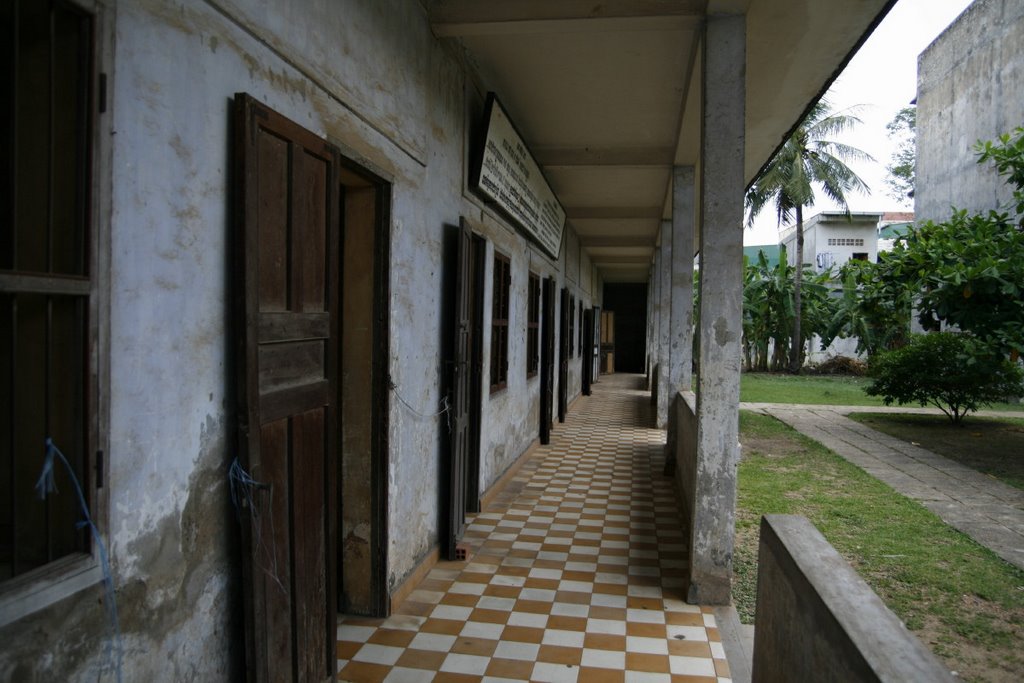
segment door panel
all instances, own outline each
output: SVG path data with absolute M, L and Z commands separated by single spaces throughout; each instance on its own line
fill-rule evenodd
M 555 314 L 554 316 L 555 294 L 554 282 L 552 278 L 545 278 L 542 287 L 541 356 L 541 379 L 540 442 L 545 445 L 549 443 L 552 426 L 552 412 L 554 401 L 554 361 L 555 355 L 554 334 Z
M 238 353 L 245 366 L 238 374 L 240 463 L 255 483 L 244 483 L 243 566 L 248 672 L 249 681 L 321 681 L 333 674 L 334 663 L 335 517 L 336 469 L 332 455 L 337 449 L 338 301 L 339 242 L 337 150 L 323 140 L 241 93 L 235 97 L 236 213 L 236 244 L 239 256 L 235 282 Z
M 558 422 L 564 422 L 567 413 L 568 393 L 568 360 L 570 344 L 569 323 L 572 313 L 569 304 L 569 293 L 567 288 L 561 288 L 561 315 L 559 357 Z

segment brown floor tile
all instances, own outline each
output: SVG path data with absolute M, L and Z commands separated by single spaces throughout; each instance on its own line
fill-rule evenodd
M 433 679 L 433 683 L 478 683 L 482 680 L 482 676 L 444 672 L 438 672 Z
M 361 647 L 362 647 L 363 643 L 340 641 L 336 645 L 337 659 L 346 660 L 350 660 Z
M 559 580 L 553 579 L 527 578 L 524 587 L 531 588 L 549 590 L 557 590 L 559 584 Z
M 626 609 L 622 608 L 615 608 L 599 606 L 591 606 L 588 615 L 590 618 L 620 621 L 626 621 L 627 615 Z
M 447 656 L 446 652 L 431 651 L 415 649 L 407 649 L 396 662 L 396 666 L 410 668 L 424 669 L 434 671 L 439 670 L 441 665 Z
M 666 673 L 670 672 L 668 656 L 662 655 L 656 655 L 631 652 L 626 652 L 626 670 L 659 673 Z
M 541 601 L 525 600 L 519 599 L 514 606 L 514 611 L 519 612 L 525 612 L 539 614 L 546 614 L 550 613 L 551 603 Z
M 421 582 L 416 588 L 420 590 L 443 592 L 447 591 L 450 587 L 453 581 L 446 580 L 432 579 L 428 578 Z
M 668 647 L 670 655 L 681 656 L 702 657 L 711 658 L 711 652 L 709 644 L 703 641 L 692 641 L 668 639 Z
M 531 643 L 537 644 L 542 641 L 544 633 L 543 629 L 515 626 L 506 626 L 502 633 L 501 639 L 504 640 Z
M 359 662 L 349 662 L 338 674 L 337 678 L 341 681 L 350 681 L 354 683 L 381 683 L 390 672 L 392 667 L 388 666 Z
M 593 586 L 593 592 L 597 593 L 615 595 L 627 595 L 627 586 L 620 584 L 596 583 Z
M 490 584 L 484 591 L 484 595 L 488 596 L 508 598 L 517 599 L 521 589 L 521 588 L 513 586 L 506 586 Z
M 472 611 L 469 621 L 497 624 L 506 624 L 510 613 L 508 612 L 497 610 L 483 609 L 478 608 Z
M 626 637 L 616 635 L 592 633 L 585 634 L 584 648 L 618 651 L 625 651 L 626 643 Z
M 556 592 L 555 600 L 558 602 L 584 605 L 588 605 L 591 600 L 591 594 L 581 592 L 560 590 Z
M 665 612 L 666 623 L 674 625 L 703 626 L 703 619 L 702 614 L 698 613 L 682 612 Z
M 648 637 L 665 639 L 667 636 L 666 627 L 662 624 L 655 624 L 639 622 L 627 622 L 626 627 L 626 631 L 628 636 Z
M 715 659 L 713 660 L 715 667 L 716 675 L 720 677 L 730 677 L 731 675 L 729 666 L 727 660 L 719 659 Z
M 420 628 L 422 632 L 450 635 L 458 635 L 464 627 L 464 623 L 460 621 L 441 619 L 428 618 Z
M 486 673 L 489 677 L 504 678 L 518 680 L 529 680 L 534 666 L 534 662 L 530 661 L 502 659 L 503 658 L 493 658 L 489 664 Z
M 663 610 L 663 603 L 661 598 L 652 598 L 631 596 L 627 598 L 627 608 L 632 609 L 644 609 L 660 611 Z
M 415 631 L 384 629 L 379 629 L 366 641 L 375 644 L 405 648 L 416 635 Z
M 718 628 L 707 628 L 708 640 L 711 642 L 721 642 L 721 637 Z
M 537 660 L 539 661 L 570 665 L 579 665 L 582 658 L 582 648 L 566 647 L 551 645 L 542 645 L 539 650 Z
M 474 637 L 459 637 L 455 642 L 450 651 L 456 653 L 483 656 L 488 657 L 492 656 L 497 645 L 498 641 Z
M 474 607 L 479 600 L 479 596 L 467 594 L 447 593 L 441 599 L 440 604 L 460 606 L 470 607 Z
M 672 678 L 673 683 L 717 683 L 717 678 L 710 676 L 684 675 L 675 674 Z
M 550 629 L 570 631 L 586 631 L 587 618 L 581 618 L 558 615 L 553 615 L 549 617 L 546 628 Z
M 625 672 L 600 668 L 582 667 L 579 670 L 579 675 L 577 680 L 581 683 L 624 683 L 625 679 Z
M 394 612 L 396 614 L 414 616 L 428 616 L 436 606 L 429 603 L 423 603 L 407 600 L 400 605 Z
M 492 575 L 488 573 L 468 572 L 463 572 L 458 579 L 459 582 L 489 584 Z

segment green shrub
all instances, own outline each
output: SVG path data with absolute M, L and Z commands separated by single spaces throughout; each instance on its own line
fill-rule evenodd
M 876 355 L 871 359 L 869 374 L 874 381 L 864 389 L 868 395 L 881 396 L 886 405 L 915 403 L 938 406 L 955 424 L 960 424 L 965 414 L 977 410 L 979 406 L 1018 396 L 1022 393 L 1024 377 L 1021 368 L 1014 363 L 993 353 L 990 349 L 968 334 L 941 332 L 913 336 L 905 347 Z

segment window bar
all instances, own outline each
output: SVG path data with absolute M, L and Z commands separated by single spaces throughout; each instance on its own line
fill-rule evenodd
M 17 110 L 16 102 L 17 100 L 20 44 L 18 27 L 20 19 L 19 12 L 20 2 L 11 2 L 11 31 L 12 35 L 8 36 L 9 43 L 11 67 L 9 76 L 10 80 L 11 92 L 16 94 L 10 98 L 8 105 L 9 109 L 10 127 L 7 132 L 10 154 L 8 161 L 9 185 L 7 189 L 10 194 L 8 198 L 9 203 L 10 249 L 10 268 L 14 270 L 17 266 L 17 233 L 14 228 L 18 209 L 17 182 L 18 139 L 16 134 Z

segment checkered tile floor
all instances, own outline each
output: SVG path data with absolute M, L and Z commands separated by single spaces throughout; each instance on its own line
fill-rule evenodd
M 464 540 L 471 552 L 466 562 L 439 562 L 392 618 L 340 617 L 337 634 L 338 679 L 348 681 L 549 681 L 553 682 L 658 681 L 722 683 L 731 679 L 712 611 L 682 602 L 682 572 L 687 558 L 670 481 L 660 474 L 664 433 L 652 428 L 649 395 L 639 389 L 642 379 L 634 375 L 603 376 L 592 396 L 579 399 L 564 425 L 556 425 L 550 446 L 540 448 L 489 508 L 471 519 Z

